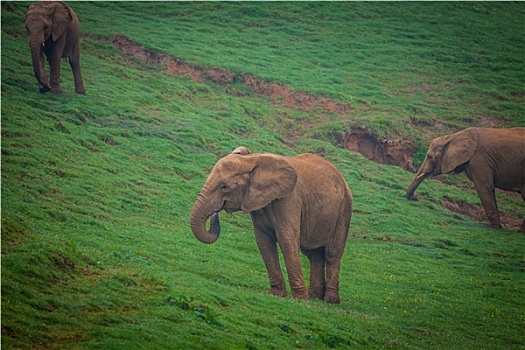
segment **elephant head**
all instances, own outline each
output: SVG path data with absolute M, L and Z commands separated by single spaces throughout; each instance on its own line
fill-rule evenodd
M 406 192 L 407 199 L 415 199 L 414 193 L 423 180 L 427 177 L 452 172 L 459 173 L 465 170 L 466 166 L 475 153 L 478 143 L 478 135 L 473 129 L 466 129 L 454 134 L 441 137 L 434 139 L 428 150 L 425 160 L 421 166 Z
M 211 171 L 192 209 L 190 216 L 190 225 L 193 233 L 197 239 L 204 243 L 210 244 L 216 241 L 220 233 L 220 224 L 217 213 L 223 210 L 229 212 L 242 211 L 246 213 L 252 212 L 263 208 L 276 199 L 281 198 L 292 192 L 297 180 L 297 174 L 295 170 L 284 157 L 271 154 L 252 154 L 247 148 L 239 147 L 234 152 L 219 160 Z M 210 230 L 206 230 L 206 221 L 211 217 Z
M 32 58 L 32 63 L 35 75 L 41 87 L 39 92 L 46 92 L 50 90 L 44 68 L 44 52 L 45 45 L 49 45 L 56 41 L 63 35 L 73 19 L 68 6 L 62 2 L 56 1 L 44 1 L 31 4 L 27 11 L 25 24 L 28 34 L 29 42 Z
M 237 147 L 233 152 L 232 150 L 232 154 L 237 154 L 244 155 L 251 154 L 251 151 L 247 148 L 243 146 L 239 146 L 241 147 Z

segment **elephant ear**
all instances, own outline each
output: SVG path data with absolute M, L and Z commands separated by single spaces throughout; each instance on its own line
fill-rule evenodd
M 447 135 L 448 140 L 447 144 L 443 151 L 441 169 L 442 173 L 448 173 L 452 171 L 457 167 L 469 161 L 473 156 L 477 149 L 479 137 L 478 133 L 473 128 L 469 128 L 448 136 Z
M 252 212 L 263 208 L 275 200 L 283 197 L 292 192 L 295 186 L 298 177 L 296 171 L 284 157 L 270 154 L 253 155 L 255 161 L 254 166 L 251 172 L 250 183 L 247 190 L 241 205 L 241 210 L 245 212 Z
M 71 24 L 72 20 L 72 16 L 68 7 L 68 6 L 61 2 L 57 2 L 52 4 L 54 8 L 52 19 L 51 36 L 53 41 L 56 41 L 65 32 L 67 27 Z

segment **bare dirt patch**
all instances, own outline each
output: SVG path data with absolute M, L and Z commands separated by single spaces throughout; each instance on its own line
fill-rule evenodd
M 412 154 L 416 151 L 417 147 L 415 143 L 411 140 L 393 139 L 384 139 L 380 138 L 374 133 L 367 129 L 356 127 L 345 133 L 344 138 L 344 148 L 352 151 L 356 151 L 362 154 L 365 158 L 381 164 L 395 165 L 412 172 L 416 171 L 413 162 Z
M 484 222 L 488 224 L 488 220 L 484 210 L 481 205 L 475 205 L 464 203 L 458 203 L 447 197 L 445 197 L 441 203 L 444 208 L 450 211 L 461 215 L 465 215 L 470 217 L 477 221 Z M 500 215 L 501 225 L 506 228 L 512 230 L 516 231 L 520 229 L 522 222 L 522 220 L 518 218 L 509 216 L 504 212 L 500 211 Z
M 224 85 L 228 85 L 235 82 L 242 83 L 251 90 L 254 94 L 271 98 L 272 103 L 279 104 L 289 105 L 304 111 L 321 111 L 327 113 L 341 114 L 346 115 L 352 112 L 353 108 L 346 103 L 338 102 L 322 96 L 316 96 L 275 83 L 270 83 L 245 74 L 239 74 L 226 70 L 210 68 L 185 62 L 175 57 L 160 53 L 151 51 L 138 44 L 124 35 L 120 34 L 112 38 L 112 42 L 122 57 L 132 64 L 136 64 L 138 59 L 147 64 L 161 64 L 166 71 L 178 77 L 187 78 L 199 83 L 206 83 L 206 81 L 210 81 Z

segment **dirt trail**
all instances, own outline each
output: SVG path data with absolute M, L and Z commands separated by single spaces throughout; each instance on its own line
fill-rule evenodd
M 129 62 L 134 62 L 137 58 L 148 64 L 160 64 L 164 66 L 167 71 L 176 76 L 183 78 L 189 78 L 194 81 L 200 83 L 211 81 L 224 85 L 228 85 L 236 82 L 240 82 L 250 89 L 254 94 L 271 98 L 273 104 L 282 104 L 292 106 L 304 111 L 316 111 L 320 110 L 326 113 L 331 113 L 345 115 L 350 114 L 354 109 L 346 103 L 338 102 L 322 96 L 316 96 L 275 83 L 270 83 L 246 74 L 239 74 L 225 70 L 205 67 L 181 61 L 175 57 L 160 53 L 150 51 L 132 40 L 121 34 L 115 36 L 112 40 L 113 45 L 117 48 L 118 52 Z

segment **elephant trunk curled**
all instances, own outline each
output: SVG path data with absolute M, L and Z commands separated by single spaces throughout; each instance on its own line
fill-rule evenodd
M 193 233 L 198 240 L 204 243 L 209 244 L 214 243 L 218 238 L 220 234 L 220 224 L 218 212 L 211 210 L 207 210 L 206 200 L 200 193 L 192 209 L 190 216 L 190 226 Z M 206 230 L 206 222 L 210 217 L 210 229 Z

